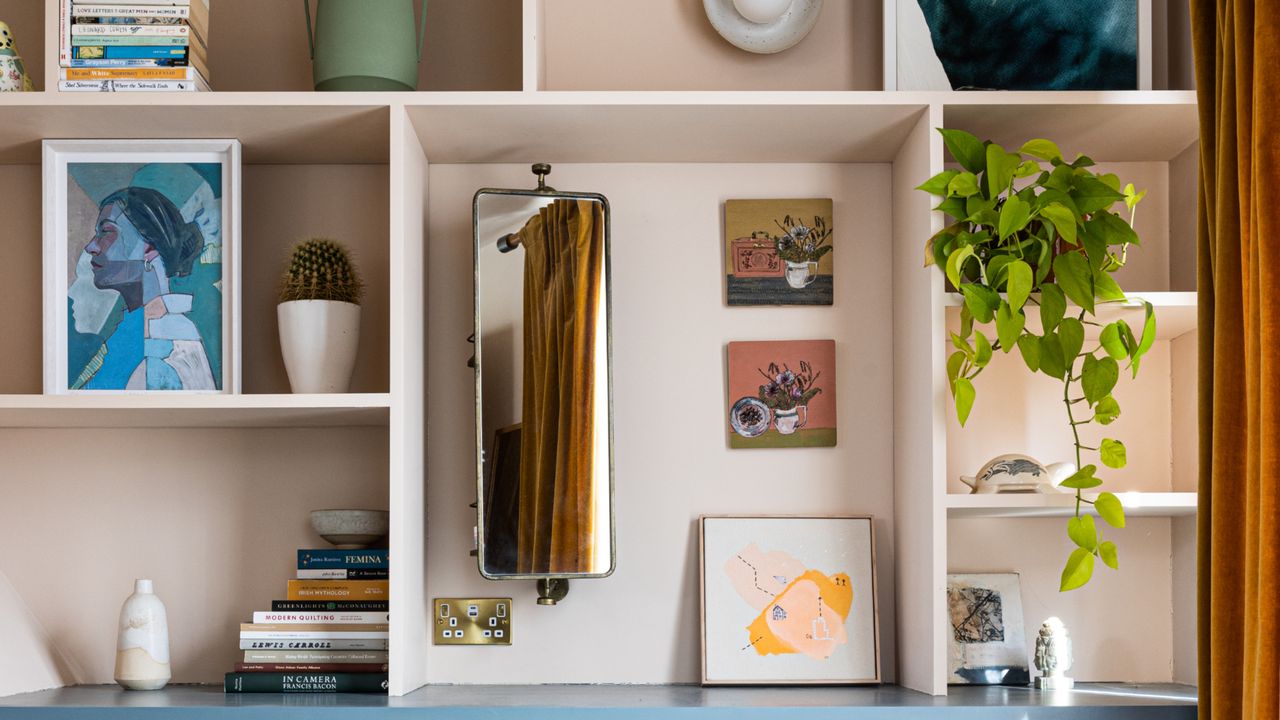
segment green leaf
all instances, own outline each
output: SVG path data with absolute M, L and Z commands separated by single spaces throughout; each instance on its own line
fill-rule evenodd
M 1100 454 L 1103 464 L 1114 469 L 1123 469 L 1127 463 L 1127 454 L 1125 446 L 1121 441 L 1107 438 L 1102 440 L 1100 447 Z
M 1067 530 L 1069 538 L 1079 547 L 1092 552 L 1097 546 L 1097 532 L 1095 522 L 1092 516 L 1087 514 L 1081 516 L 1069 518 Z
M 1009 305 L 1015 310 L 1020 310 L 1025 303 L 1031 291 L 1033 282 L 1033 273 L 1030 265 L 1021 260 L 1013 260 L 1007 264 L 1007 291 Z
M 1106 301 L 1123 301 L 1125 297 L 1124 293 L 1118 284 L 1108 272 L 1102 270 L 1098 270 L 1093 274 L 1095 299 Z
M 1092 214 L 1089 220 L 1085 222 L 1086 231 L 1100 237 L 1107 245 L 1140 244 L 1139 236 L 1126 221 L 1112 212 L 1101 210 Z
M 1113 397 L 1109 396 L 1099 401 L 1094 408 L 1095 415 L 1093 419 L 1102 425 L 1109 425 L 1120 416 L 1121 410 L 1117 401 Z
M 1041 341 L 1040 337 L 1029 334 L 1024 334 L 1017 338 L 1018 347 L 1025 364 L 1034 373 L 1040 369 L 1041 353 Z
M 976 283 L 964 283 L 959 287 L 965 299 L 965 303 L 976 321 L 980 323 L 989 323 L 994 319 L 994 315 L 1001 301 L 998 293 L 990 288 Z
M 1030 205 L 1014 194 L 1006 200 L 1000 209 L 998 229 L 1000 239 L 1003 240 L 1024 228 L 1030 219 Z
M 1083 174 L 1076 174 L 1072 179 L 1072 187 L 1070 194 L 1082 215 L 1090 215 L 1109 207 L 1117 201 L 1123 199 L 1123 195 L 1098 178 L 1087 173 Z
M 961 310 L 960 337 L 967 338 L 972 335 L 973 327 L 973 317 L 967 305 L 962 305 Z
M 1083 548 L 1077 548 L 1070 555 L 1061 576 L 1060 591 L 1064 592 L 1079 588 L 1088 583 L 1092 575 L 1094 564 L 1094 556 L 1090 551 Z
M 1145 317 L 1142 337 L 1133 356 L 1136 359 L 1144 355 L 1152 346 L 1156 337 L 1156 318 L 1152 304 L 1149 302 L 1143 301 L 1145 308 Z
M 995 290 L 1007 289 L 1003 287 L 1007 283 L 1008 277 L 1008 265 L 1018 259 L 1016 256 L 1008 254 L 1001 254 L 990 258 L 987 263 L 986 270 L 986 276 L 987 284 Z
M 989 143 L 986 147 L 986 177 L 988 188 L 988 196 L 994 198 L 1009 189 L 1014 173 L 1022 159 L 1016 154 L 1007 153 L 999 144 Z
M 1060 340 L 1056 334 L 1047 334 L 1040 339 L 1040 371 L 1058 380 L 1063 379 L 1067 369 L 1067 365 L 1065 361 Z
M 1095 465 L 1090 464 L 1079 470 L 1061 483 L 1060 486 L 1075 489 L 1089 489 L 1101 485 L 1103 481 L 1094 475 L 1097 469 Z
M 961 284 L 961 276 L 960 274 L 963 269 L 964 263 L 974 256 L 974 248 L 969 245 L 965 245 L 954 250 L 948 258 L 945 270 L 948 279 L 954 287 L 960 288 Z
M 1134 208 L 1146 195 L 1148 191 L 1135 192 L 1134 184 L 1130 183 L 1124 187 L 1123 192 L 1125 204 L 1127 209 L 1132 212 Z
M 916 189 L 938 196 L 947 196 L 949 183 L 959 172 L 955 170 L 944 170 L 920 185 Z
M 1118 555 L 1116 545 L 1109 541 L 1105 541 L 1098 547 L 1099 555 L 1103 561 L 1108 567 L 1118 570 Z
M 1068 369 L 1072 367 L 1083 346 L 1084 340 L 1084 326 L 1076 317 L 1068 317 L 1063 319 L 1057 331 L 1061 348 L 1064 363 Z
M 977 331 L 974 336 L 975 340 L 975 357 L 974 364 L 980 368 L 984 367 L 990 363 L 993 354 L 993 350 L 990 342 L 983 332 Z
M 1014 173 L 1014 178 L 1023 178 L 1042 173 L 1042 167 L 1035 160 L 1027 160 L 1018 165 Z
M 960 197 L 967 198 L 980 192 L 977 176 L 968 171 L 959 173 L 953 177 L 947 187 L 946 193 L 950 197 Z M 966 205 L 966 213 L 969 209 Z
M 952 156 L 964 169 L 974 173 L 979 173 L 985 171 L 985 149 L 982 143 L 973 135 L 962 130 L 939 128 L 946 146 Z
M 966 358 L 966 354 L 962 351 L 956 351 L 949 356 L 947 363 L 947 375 L 950 387 L 954 395 L 954 383 L 959 376 L 964 362 Z
M 1065 295 L 1059 286 L 1055 284 L 1050 283 L 1041 285 L 1040 308 L 1040 314 L 1044 333 L 1053 332 L 1064 318 L 1067 307 Z
M 976 356 L 976 352 L 967 339 L 955 333 L 951 333 L 951 338 L 953 346 L 959 351 L 964 353 L 969 360 L 973 361 Z
M 1120 327 L 1119 322 L 1112 322 L 1105 326 L 1100 335 L 1100 343 L 1109 356 L 1116 360 L 1129 357 L 1129 352 L 1125 345 Z
M 975 399 L 976 393 L 974 388 L 970 380 L 966 378 L 958 378 L 955 382 L 954 392 L 957 415 L 960 424 L 963 427 L 967 421 Z
M 1103 492 L 1098 495 L 1094 502 L 1094 507 L 1101 518 L 1114 528 L 1121 529 L 1126 525 L 1125 516 L 1122 504 L 1116 495 L 1108 492 Z
M 1064 240 L 1072 245 L 1077 245 L 1077 218 L 1074 212 L 1061 203 L 1053 202 L 1040 209 L 1040 215 L 1050 221 L 1057 232 Z
M 1008 302 L 1002 301 L 996 313 L 996 330 L 1001 349 L 1006 353 L 1011 352 L 1016 342 L 1020 342 L 1020 337 L 1025 326 L 1026 320 L 1025 314 L 1021 311 L 1013 311 Z
M 1094 314 L 1094 300 L 1092 275 L 1087 260 L 1077 252 L 1069 252 L 1055 257 L 1053 265 L 1057 283 L 1068 298 L 1077 305 L 1087 310 L 1089 314 Z
M 1052 141 L 1045 139 L 1032 139 L 1023 144 L 1019 151 L 1020 153 L 1030 155 L 1048 161 L 1061 160 L 1062 156 L 1058 146 Z
M 957 197 L 949 197 L 940 202 L 934 209 L 944 213 L 956 220 L 962 221 L 968 217 L 965 200 Z
M 1104 398 L 1108 397 L 1118 380 L 1119 374 L 1119 367 L 1117 362 L 1109 356 L 1099 360 L 1088 354 L 1084 360 L 1081 383 L 1085 396 L 1090 405 L 1094 405 Z

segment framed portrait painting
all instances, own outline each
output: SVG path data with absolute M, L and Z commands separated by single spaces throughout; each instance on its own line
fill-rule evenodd
M 702 624 L 702 680 L 704 685 L 743 685 L 856 684 L 880 682 L 878 621 L 872 517 L 703 516 L 700 521 L 701 607 Z
M 239 322 L 240 144 L 235 140 L 46 140 L 43 144 L 44 212 L 44 390 L 46 394 L 111 393 L 238 393 L 240 388 Z

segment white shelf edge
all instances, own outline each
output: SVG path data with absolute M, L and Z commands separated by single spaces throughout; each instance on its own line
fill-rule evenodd
M 1150 301 L 1156 310 L 1157 326 L 1157 340 L 1172 340 L 1198 329 L 1197 292 L 1133 292 L 1125 303 L 1099 305 L 1093 320 L 1105 324 L 1123 317 L 1138 334 L 1142 321 L 1140 300 Z M 964 303 L 961 293 L 944 293 L 944 304 L 947 309 L 949 326 L 958 322 L 958 310 Z M 1041 328 L 1038 311 L 1034 306 L 1028 306 L 1027 319 L 1027 329 L 1039 332 Z M 1090 339 L 1097 338 L 1098 327 L 1088 326 L 1086 330 L 1086 337 Z M 1080 308 L 1071 305 L 1067 313 L 1078 312 Z
M 385 426 L 389 423 L 390 393 L 346 393 L 341 394 L 137 395 L 115 394 L 54 395 L 18 394 L 0 395 L 0 428 L 216 427 L 308 427 Z
M 948 493 L 945 499 L 948 519 L 985 518 L 1067 517 L 1074 513 L 1075 503 L 1073 494 L 964 494 Z M 1196 492 L 1117 492 L 1128 517 L 1181 517 L 1196 515 L 1198 499 Z M 1086 493 L 1086 497 L 1091 499 L 1097 495 Z

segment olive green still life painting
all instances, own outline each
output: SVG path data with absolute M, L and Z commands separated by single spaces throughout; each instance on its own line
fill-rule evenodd
M 833 252 L 832 199 L 812 199 L 726 200 L 724 207 L 724 223 L 728 306 L 833 305 Z

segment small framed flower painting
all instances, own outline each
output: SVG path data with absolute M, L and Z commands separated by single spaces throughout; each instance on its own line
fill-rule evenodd
M 190 393 L 234 393 L 239 391 L 239 269 L 240 143 L 236 140 L 46 140 L 43 146 L 44 208 L 44 390 L 46 394 L 183 392 Z
M 831 340 L 809 340 L 805 341 L 754 341 L 729 343 L 727 353 L 728 379 L 728 436 L 730 448 L 834 447 L 837 443 L 836 362 L 835 342 Z
M 705 685 L 761 684 L 845 684 L 880 682 L 874 539 L 871 517 L 703 516 L 700 521 L 701 606 L 703 655 L 702 680 Z
M 831 199 L 753 200 L 735 200 L 725 201 L 724 220 L 727 284 L 727 301 L 730 306 L 810 305 L 833 305 L 833 204 Z

